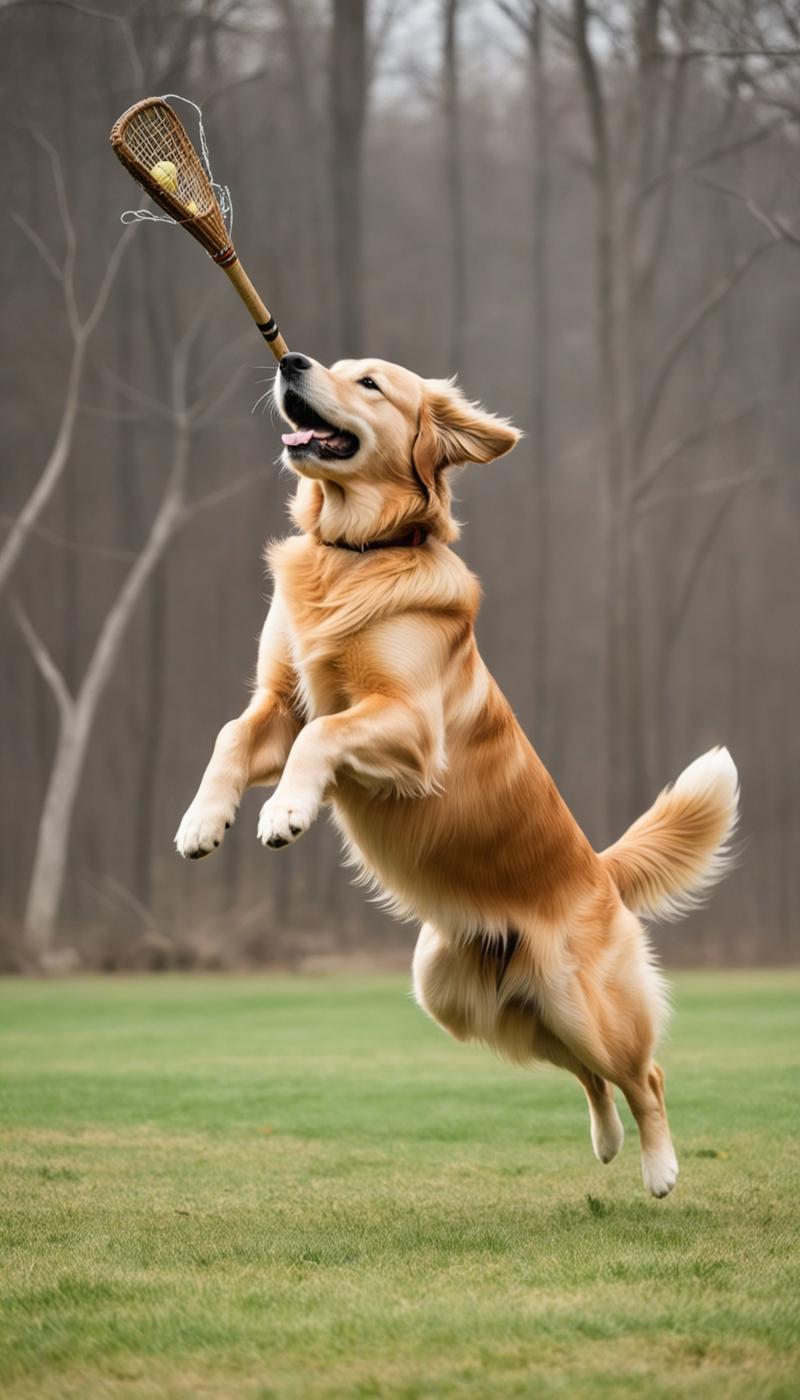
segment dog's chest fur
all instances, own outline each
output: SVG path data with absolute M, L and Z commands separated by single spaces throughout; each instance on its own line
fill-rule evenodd
M 354 699 L 342 668 L 341 647 L 333 644 L 326 638 L 317 638 L 307 629 L 293 627 L 290 622 L 289 632 L 292 660 L 297 679 L 297 697 L 303 712 L 308 720 L 320 715 L 337 713 L 352 704 Z
M 391 687 L 392 674 L 382 668 L 368 642 L 371 635 L 395 618 L 432 611 L 460 614 L 471 621 L 478 607 L 478 584 L 461 560 L 442 545 L 427 550 L 401 549 L 361 554 L 325 546 L 308 536 L 291 537 L 271 547 L 267 559 L 282 601 L 300 700 L 308 718 L 337 712 L 353 704 L 372 689 Z M 407 675 L 414 657 L 404 657 L 399 666 Z

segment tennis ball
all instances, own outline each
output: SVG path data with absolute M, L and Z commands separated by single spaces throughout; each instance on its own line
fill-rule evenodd
M 151 177 L 166 191 L 172 194 L 177 194 L 176 164 L 168 160 L 160 160 L 150 170 Z
M 188 212 L 193 216 L 199 214 L 198 206 L 194 200 L 189 200 L 186 206 Z

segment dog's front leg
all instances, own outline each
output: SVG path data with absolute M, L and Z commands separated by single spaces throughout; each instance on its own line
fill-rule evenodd
M 243 794 L 249 786 L 269 785 L 278 781 L 299 726 L 297 719 L 280 699 L 269 693 L 258 692 L 242 715 L 222 727 L 195 797 L 182 820 L 175 838 L 176 849 L 185 858 L 198 859 L 207 855 L 221 844 L 226 830 L 233 822 Z
M 294 742 L 277 789 L 261 810 L 258 832 L 261 842 L 275 849 L 292 843 L 309 828 L 341 771 L 348 772 L 367 785 L 372 783 L 406 795 L 423 794 L 434 786 L 442 766 L 441 719 L 404 700 L 374 693 L 342 713 L 316 718 L 300 732 Z
M 183 818 L 175 838 L 176 847 L 183 857 L 197 859 L 207 855 L 222 843 L 226 829 L 232 824 L 244 791 L 250 786 L 274 784 L 278 781 L 301 723 L 292 701 L 296 680 L 287 641 L 283 606 L 276 592 L 260 638 L 255 691 L 249 705 L 240 716 L 223 726 L 195 797 Z

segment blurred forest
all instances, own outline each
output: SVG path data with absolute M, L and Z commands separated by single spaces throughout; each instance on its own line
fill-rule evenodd
M 231 289 L 196 244 L 168 224 L 121 225 L 140 195 L 108 147 L 107 132 L 122 109 L 149 93 L 181 93 L 202 104 L 215 177 L 232 187 L 237 249 L 292 347 L 324 360 L 368 352 L 437 376 L 457 372 L 467 392 L 523 426 L 527 437 L 507 462 L 467 469 L 456 483 L 464 555 L 486 588 L 479 637 L 483 653 L 593 844 L 606 846 L 692 758 L 714 743 L 728 743 L 743 778 L 742 862 L 701 915 L 655 934 L 666 962 L 784 963 L 797 958 L 794 908 L 800 904 L 799 531 L 800 516 L 800 6 L 790 0 L 314 0 L 5 0 L 0 6 L 4 180 L 2 290 L 4 321 L 0 603 L 2 659 L 0 910 L 3 967 L 223 965 L 399 952 L 414 938 L 351 886 L 326 822 L 287 853 L 267 853 L 255 840 L 259 794 L 250 794 L 224 849 L 202 864 L 181 863 L 171 843 L 222 722 L 243 708 L 266 599 L 262 542 L 287 528 L 277 429 L 260 405 L 275 365 Z

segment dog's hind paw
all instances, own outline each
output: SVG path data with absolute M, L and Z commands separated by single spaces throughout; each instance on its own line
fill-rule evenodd
M 679 1172 L 678 1163 L 672 1147 L 669 1143 L 666 1147 L 642 1155 L 642 1171 L 645 1187 L 655 1198 L 662 1198 L 669 1194 L 676 1184 Z
M 624 1141 L 624 1129 L 615 1104 L 611 1102 L 603 1114 L 593 1112 L 591 1116 L 591 1136 L 593 1149 L 596 1157 L 602 1164 L 609 1164 L 617 1155 L 621 1149 Z

